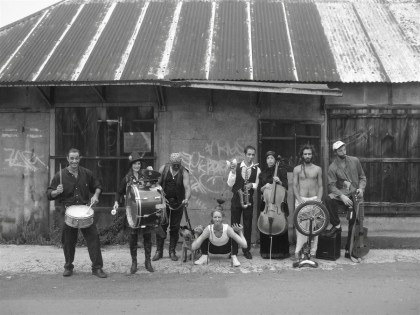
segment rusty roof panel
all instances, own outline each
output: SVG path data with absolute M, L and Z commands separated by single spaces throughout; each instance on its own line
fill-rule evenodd
M 292 50 L 294 55 L 298 80 L 303 82 L 322 81 L 340 81 L 335 64 L 332 52 L 329 45 L 322 26 L 320 16 L 314 3 L 285 3 L 287 14 L 287 19 L 290 31 Z
M 149 6 L 144 20 L 129 58 L 121 79 L 126 80 L 157 79 L 157 74 L 168 34 L 169 29 L 171 24 L 176 3 L 172 2 L 152 2 Z
M 386 80 L 386 75 L 379 61 L 375 56 L 375 52 L 369 43 L 369 39 L 364 31 L 362 26 L 359 22 L 358 17 L 351 3 L 323 2 L 325 3 L 317 3 L 317 7 L 328 43 L 331 48 L 339 76 L 342 82 L 377 82 Z
M 207 46 L 209 39 L 209 28 L 211 16 L 212 4 L 209 2 L 187 2 L 183 4 L 172 53 L 168 65 L 168 75 L 164 78 L 169 79 L 205 79 L 205 70 Z
M 4 79 L 12 81 L 31 81 L 33 76 L 47 56 L 56 42 L 76 11 L 76 6 L 72 5 L 73 6 L 58 6 L 51 10 L 41 22 L 28 39 L 20 49 L 18 54 L 12 60 L 3 76 Z
M 386 72 L 390 82 L 395 82 L 395 83 L 411 81 L 420 81 L 420 65 L 419 54 L 408 44 L 400 27 L 395 21 L 394 16 L 386 7 L 377 2 L 356 2 L 354 5 L 361 22 L 369 37 L 376 52 L 377 56 Z M 394 9 L 399 5 L 403 6 L 406 4 L 403 3 L 399 4 L 395 4 Z M 416 25 L 420 25 L 420 17 Z
M 12 24 L 0 29 L 0 82 L 4 84 L 17 84 L 62 81 L 66 84 L 75 81 L 109 82 L 123 80 L 232 80 L 293 82 L 420 82 L 420 1 L 414 0 L 187 0 L 66 0 Z
M 96 31 L 100 22 L 103 18 L 107 11 L 107 6 L 96 3 L 91 4 L 85 4 L 85 5 L 79 15 L 62 42 L 53 55 L 48 63 L 40 74 L 38 80 L 41 81 L 70 81 L 81 59 Z
M 236 80 L 249 80 L 250 62 L 248 44 L 248 36 L 246 20 L 247 19 L 246 10 L 246 2 L 241 1 L 231 2 L 226 1 L 217 3 L 216 16 L 214 28 L 213 47 L 214 54 L 212 56 L 211 70 L 209 78 L 212 80 L 225 80 L 233 78 Z
M 19 23 L 14 26 L 9 28 L 5 28 L 0 31 L 0 69 L 4 65 L 9 58 L 18 47 L 33 27 L 36 22 L 33 22 L 33 20 L 37 20 L 41 17 L 39 16 L 30 19 Z
M 260 2 L 255 2 L 253 6 L 252 35 L 253 58 L 254 80 L 264 80 L 275 81 L 281 78 L 282 81 L 296 81 L 294 74 L 294 66 L 291 58 L 292 54 L 290 48 L 283 7 L 281 2 L 264 3 Z
M 414 50 L 420 53 L 420 28 L 419 24 L 420 16 L 420 2 L 416 0 L 416 2 L 396 3 L 395 4 L 391 3 L 389 5 L 389 11 L 393 14 L 395 19 L 399 26 L 407 43 L 411 45 Z
M 115 76 L 116 72 L 122 61 L 122 57 L 135 27 L 139 16 L 144 5 L 144 2 L 124 4 L 118 3 L 112 15 L 87 62 L 78 79 L 80 81 L 113 80 Z

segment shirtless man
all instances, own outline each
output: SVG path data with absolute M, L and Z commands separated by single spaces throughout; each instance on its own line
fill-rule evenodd
M 299 153 L 300 159 L 302 163 L 294 168 L 293 173 L 293 189 L 295 197 L 295 207 L 304 202 L 311 200 L 321 201 L 323 193 L 322 175 L 322 171 L 320 167 L 312 163 L 313 157 L 315 154 L 315 150 L 313 146 L 308 144 L 301 146 Z M 295 253 L 296 263 L 298 264 L 302 257 L 301 252 L 303 246 L 307 241 L 307 236 L 305 236 L 296 230 L 297 238 Z M 315 256 L 316 250 L 317 250 L 318 236 L 313 238 L 311 246 L 311 256 Z

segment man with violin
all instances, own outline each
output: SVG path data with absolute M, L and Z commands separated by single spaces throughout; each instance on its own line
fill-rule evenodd
M 311 200 L 321 201 L 323 193 L 322 172 L 320 167 L 312 163 L 315 153 L 315 149 L 311 144 L 306 144 L 300 147 L 299 154 L 301 164 L 296 166 L 293 171 L 293 189 L 295 197 L 295 205 L 296 207 L 305 202 Z M 298 266 L 301 259 L 301 251 L 308 238 L 309 237 L 302 234 L 296 229 L 296 234 L 297 238 L 295 252 L 295 256 L 296 260 L 293 266 Z M 312 241 L 311 248 L 311 256 L 315 256 L 318 242 L 318 236 L 315 236 Z
M 191 196 L 191 191 L 189 179 L 189 171 L 181 163 L 182 161 L 180 153 L 172 153 L 170 156 L 170 163 L 167 164 L 161 167 L 159 171 L 162 175 L 158 183 L 163 189 L 167 203 L 166 213 L 167 222 L 161 225 L 165 234 L 169 226 L 170 241 L 169 248 L 169 255 L 171 260 L 175 261 L 179 260 L 176 254 L 176 247 L 179 237 L 179 232 L 181 220 L 182 220 L 184 207 L 186 207 Z M 163 250 L 165 238 L 157 234 L 156 237 L 156 243 L 157 249 L 152 261 L 157 261 L 163 257 Z
M 253 163 L 256 153 L 256 149 L 252 146 L 249 145 L 244 148 L 245 158 L 240 164 L 233 162 L 230 165 L 230 170 L 227 182 L 228 186 L 232 188 L 233 196 L 231 202 L 231 225 L 240 224 L 241 218 L 243 219 L 244 235 L 247 242 L 247 248 L 242 249 L 246 259 L 252 259 L 252 255 L 250 252 L 252 226 L 253 208 L 253 192 L 258 186 L 258 177 L 260 173 L 260 169 L 257 165 Z M 238 244 L 233 240 L 232 245 L 231 259 L 234 266 L 240 266 L 240 263 L 237 258 L 238 248 Z
M 61 170 L 55 174 L 47 191 L 47 196 L 48 200 L 58 200 L 59 204 L 66 208 L 71 206 L 82 205 L 86 205 L 89 201 L 89 193 L 94 194 L 90 199 L 91 206 L 99 202 L 99 196 L 102 190 L 102 186 L 100 182 L 91 171 L 79 165 L 81 159 L 79 150 L 73 148 L 69 150 L 67 158 L 68 166 L 63 170 Z M 85 228 L 80 229 L 86 241 L 90 258 L 92 262 L 92 274 L 102 278 L 107 278 L 106 273 L 102 271 L 103 266 L 103 262 L 101 253 L 99 236 L 95 223 Z M 63 223 L 62 239 L 65 261 L 63 277 L 67 277 L 73 274 L 75 250 L 77 241 L 78 229 Z
M 331 237 L 336 233 L 341 231 L 341 226 L 338 214 L 338 209 L 342 209 L 353 212 L 354 193 L 357 199 L 362 199 L 366 185 L 366 178 L 359 159 L 356 157 L 346 155 L 346 144 L 340 140 L 334 143 L 332 148 L 335 154 L 335 158 L 328 168 L 328 190 L 329 194 L 326 199 L 325 202 L 330 215 L 330 221 L 332 228 L 324 235 Z M 349 218 L 351 218 L 349 222 L 348 236 L 347 243 L 345 247 L 345 257 L 350 259 L 349 246 L 350 246 L 351 232 L 356 219 L 355 213 L 350 213 Z

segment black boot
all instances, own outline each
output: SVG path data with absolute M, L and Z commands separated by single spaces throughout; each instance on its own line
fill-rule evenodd
M 129 247 L 130 245 L 130 252 L 132 260 L 132 264 L 130 269 L 130 273 L 132 274 L 136 273 L 137 269 L 137 243 L 138 237 L 137 233 L 133 234 L 130 234 Z
M 143 235 L 144 239 L 144 243 L 145 257 L 145 268 L 150 272 L 154 272 L 154 270 L 151 264 L 151 247 L 152 249 L 151 235 L 149 234 L 145 234 Z
M 163 256 L 163 251 L 164 241 L 165 239 L 160 237 L 159 235 L 156 235 L 156 250 L 155 254 L 152 259 L 152 261 L 156 261 L 162 258 Z
M 178 231 L 171 231 L 170 234 L 170 240 L 169 251 L 169 255 L 172 261 L 176 261 L 178 260 L 178 256 L 176 254 L 176 246 L 178 241 L 179 235 Z

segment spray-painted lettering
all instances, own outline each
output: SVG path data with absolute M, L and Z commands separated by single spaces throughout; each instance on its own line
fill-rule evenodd
M 32 151 L 22 151 L 11 148 L 5 148 L 4 151 L 9 152 L 9 157 L 4 160 L 8 165 L 10 167 L 19 167 L 23 168 L 28 169 L 35 172 L 41 167 L 47 168 L 47 165 L 40 159 L 43 157 L 38 156 Z

